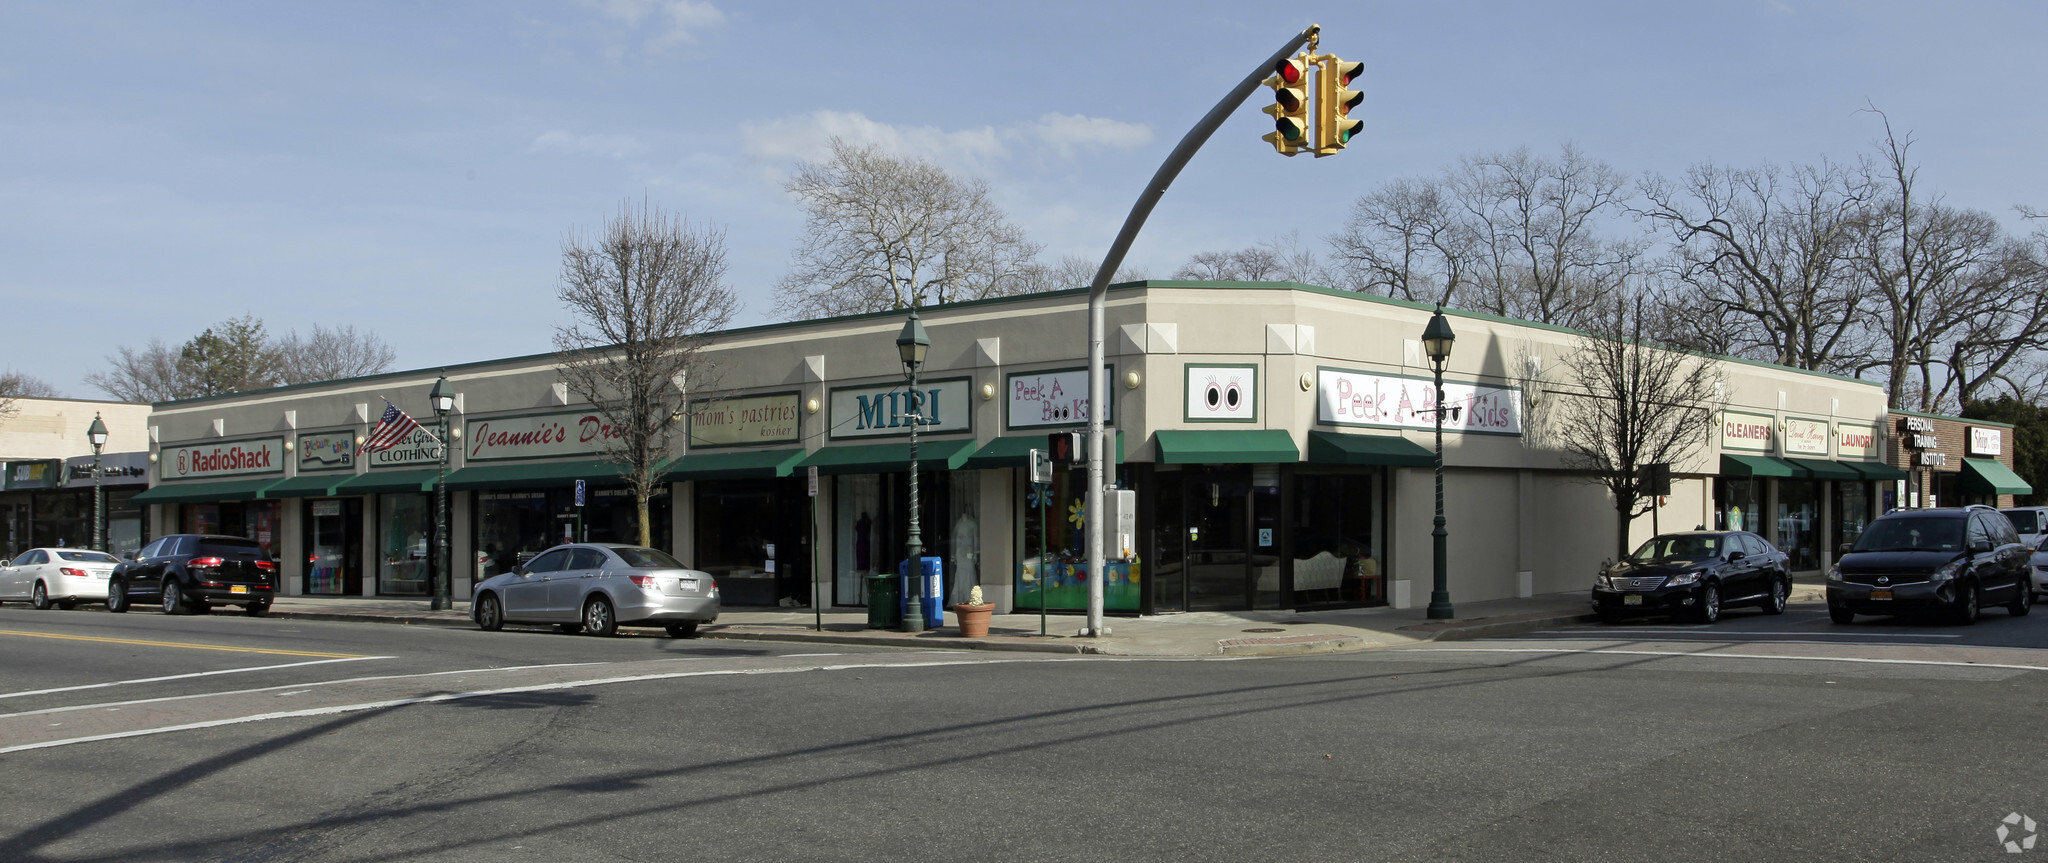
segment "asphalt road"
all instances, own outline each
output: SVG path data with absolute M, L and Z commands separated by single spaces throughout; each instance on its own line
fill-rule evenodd
M 0 860 L 1105 860 L 2009 860 L 1995 833 L 2009 812 L 2048 821 L 2039 720 L 2048 698 L 2048 614 L 2012 620 L 1995 611 L 1973 628 L 1872 622 L 1841 638 L 1809 607 L 1778 618 L 1733 614 L 1711 630 L 1654 621 L 1354 654 L 1280 659 L 1171 661 L 884 650 L 640 637 L 613 639 L 347 623 L 32 611 L 0 610 Z

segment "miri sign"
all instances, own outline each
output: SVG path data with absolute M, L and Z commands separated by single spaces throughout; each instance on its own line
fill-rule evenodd
M 731 446 L 791 442 L 800 439 L 800 420 L 799 393 L 779 393 L 696 403 L 689 418 L 688 439 L 690 448 Z
M 829 395 L 828 437 L 832 439 L 907 436 L 913 424 L 907 384 L 875 387 L 852 387 L 832 390 Z M 970 382 L 966 377 L 919 382 L 921 422 L 918 426 L 920 434 L 928 434 L 971 431 Z

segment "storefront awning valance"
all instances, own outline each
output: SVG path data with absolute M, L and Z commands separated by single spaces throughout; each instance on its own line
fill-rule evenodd
M 278 481 L 276 476 L 257 479 L 207 482 L 181 482 L 163 483 L 135 495 L 131 500 L 136 503 L 163 504 L 248 500 L 257 498 L 262 490 Z
M 668 464 L 666 479 L 670 481 L 788 477 L 807 454 L 804 449 L 779 449 L 775 450 L 752 450 L 692 452 Z
M 1247 429 L 1243 430 L 1162 430 L 1155 433 L 1161 464 L 1238 464 L 1293 463 L 1299 461 L 1300 456 L 1290 433 L 1283 429 Z
M 1963 463 L 1963 487 L 1966 492 L 1981 494 L 2033 494 L 2033 487 L 2012 470 L 2000 462 L 1992 459 L 1964 458 Z
M 1354 434 L 1320 431 L 1311 431 L 1308 435 L 1307 462 L 1321 464 L 1382 465 L 1417 467 L 1433 467 L 1435 462 L 1434 452 L 1400 436 Z
M 1788 458 L 1784 459 L 1800 472 L 1803 477 L 1816 479 L 1846 481 L 1862 481 L 1863 475 L 1852 467 L 1835 461 L 1820 459 Z
M 433 491 L 440 472 L 436 469 L 417 470 L 396 470 L 376 471 L 349 477 L 335 486 L 334 495 L 380 494 Z
M 1047 435 L 1021 435 L 996 438 L 974 452 L 962 465 L 962 469 L 1019 468 L 1029 468 L 1029 452 L 1033 449 L 1045 449 L 1049 446 Z M 1124 432 L 1118 431 L 1114 433 L 1111 457 L 1114 463 L 1121 464 L 1124 460 Z
M 824 447 L 799 463 L 802 467 L 816 466 L 821 474 L 880 473 L 908 471 L 910 447 L 907 441 L 893 443 Z M 958 470 L 976 450 L 976 442 L 971 439 L 928 442 L 919 441 L 919 470 Z
M 353 478 L 353 474 L 342 472 L 303 475 L 275 482 L 260 491 L 259 497 L 269 499 L 289 497 L 328 496 L 333 494 L 333 487 L 342 482 Z
M 1906 479 L 1908 474 L 1903 470 L 1880 462 L 1855 462 L 1841 462 L 1860 472 L 1866 480 L 1881 481 L 1892 481 Z
M 1750 476 L 1790 478 L 1801 475 L 1799 471 L 1783 460 L 1768 456 L 1731 454 L 1721 455 L 1720 474 L 1726 476 Z
M 593 459 L 565 462 L 516 462 L 465 467 L 449 473 L 449 488 L 454 489 L 536 488 L 570 486 L 580 478 L 594 484 L 616 485 L 623 483 L 623 469 L 620 464 Z M 430 470 L 429 488 L 432 482 Z

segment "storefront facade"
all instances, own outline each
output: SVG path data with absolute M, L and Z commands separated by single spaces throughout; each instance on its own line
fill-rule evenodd
M 978 586 L 1002 608 L 1076 610 L 1086 599 L 1084 470 L 1062 466 L 1045 488 L 1031 483 L 1027 455 L 1051 434 L 1087 426 L 1086 294 L 1064 292 L 920 309 L 933 343 L 913 413 L 894 343 L 903 315 L 879 314 L 733 330 L 714 339 L 722 396 L 692 406 L 649 517 L 654 544 L 717 576 L 730 605 L 863 605 L 870 577 L 898 571 L 909 526 L 913 424 L 921 546 L 941 561 L 949 601 Z M 1384 299 L 1290 285 L 1146 282 L 1111 291 L 1105 421 L 1113 432 L 1110 476 L 1133 508 L 1129 530 L 1108 539 L 1104 597 L 1121 614 L 1419 603 L 1430 589 L 1435 397 L 1419 338 L 1430 309 Z M 205 477 L 165 470 L 152 491 L 157 530 L 209 517 L 261 531 L 267 502 L 287 593 L 416 596 L 432 583 L 433 494 L 441 453 L 431 438 L 407 443 L 394 464 L 364 464 L 351 453 L 389 397 L 431 429 L 425 396 L 439 371 L 400 373 L 155 406 L 158 462 L 206 465 Z M 1581 588 L 1615 544 L 1612 510 L 1603 490 L 1563 466 L 1549 405 L 1570 396 L 1561 369 L 1579 337 L 1558 329 L 1448 311 L 1459 340 L 1445 372 L 1445 480 L 1453 599 L 1471 601 Z M 603 422 L 572 401 L 547 355 L 463 365 L 444 371 L 458 393 L 447 461 L 457 595 L 564 538 L 637 542 L 637 510 L 601 454 Z M 1727 412 L 1722 437 L 1682 466 L 1658 516 L 1663 529 L 1737 522 L 1800 549 L 1802 565 L 1824 565 L 1832 539 L 1856 531 L 1882 505 L 1884 393 L 1867 382 L 1725 360 Z M 1651 518 L 1631 524 L 1631 540 L 1648 537 Z M 577 479 L 589 488 L 581 508 L 570 497 Z
M 109 435 L 98 459 L 101 527 L 106 548 L 116 554 L 139 549 L 147 536 L 141 506 L 132 499 L 148 485 L 149 452 L 144 448 L 149 405 L 87 400 L 21 398 L 12 400 L 10 416 L 0 419 L 0 552 L 10 559 L 30 547 L 90 547 L 93 540 L 95 462 L 89 437 L 92 422 L 98 418 Z
M 1890 506 L 1900 508 L 1924 508 L 1981 504 L 2005 509 L 2014 506 L 2013 495 L 2033 494 L 2032 487 L 2015 473 L 2014 428 L 2008 424 L 1904 411 L 1892 411 L 1889 416 L 1894 445 L 1889 454 L 1890 464 L 1903 472 L 1894 485 L 1884 491 Z

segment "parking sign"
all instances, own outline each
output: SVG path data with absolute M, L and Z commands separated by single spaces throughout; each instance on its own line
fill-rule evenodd
M 574 490 L 574 499 L 575 505 L 580 507 L 585 505 L 586 495 L 586 484 L 585 480 L 579 479 L 575 481 Z

